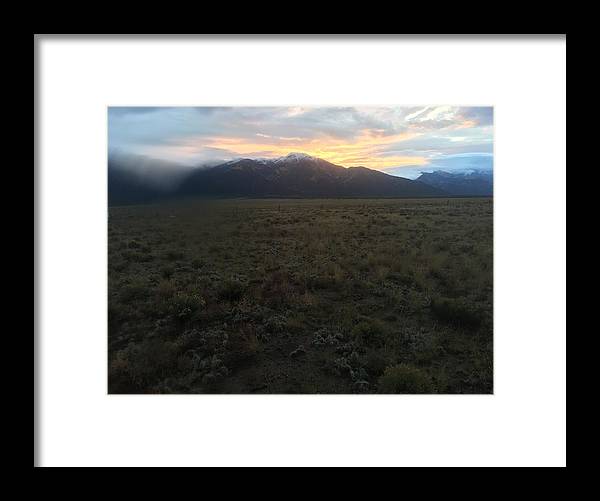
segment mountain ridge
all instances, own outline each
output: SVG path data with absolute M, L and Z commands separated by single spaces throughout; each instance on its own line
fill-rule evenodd
M 443 191 L 415 181 L 393 176 L 364 167 L 347 168 L 316 157 L 303 154 L 291 153 L 284 157 L 271 160 L 242 159 L 228 162 L 212 168 L 192 173 L 180 187 L 179 193 L 186 196 L 201 195 L 274 197 L 404 197 L 443 196 Z
M 430 173 L 426 172 L 422 173 L 417 179 L 418 181 L 440 189 L 453 196 L 493 196 L 493 175 L 492 171 L 482 170 L 468 170 L 460 172 L 450 172 L 438 170 Z
M 251 198 L 420 198 L 449 196 L 448 191 L 421 181 L 394 176 L 362 166 L 347 168 L 307 154 L 294 152 L 276 159 L 262 159 L 238 158 L 209 167 L 190 169 L 166 190 L 163 183 L 145 185 L 143 178 L 132 174 L 130 160 L 126 169 L 122 169 L 117 160 L 109 161 L 109 205 L 124 205 L 201 197 L 214 198 L 246 197 Z

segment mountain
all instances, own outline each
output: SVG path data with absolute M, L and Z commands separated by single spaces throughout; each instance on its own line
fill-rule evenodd
M 303 154 L 292 153 L 286 156 L 273 160 L 238 159 L 209 169 L 194 172 L 180 185 L 179 194 L 187 196 L 201 195 L 222 196 L 293 197 L 423 197 L 444 195 L 442 191 L 415 181 L 393 176 L 363 167 L 354 167 L 346 168 L 315 157 Z
M 493 196 L 493 176 L 492 171 L 481 170 L 479 171 L 451 172 L 441 171 L 437 171 L 430 173 L 422 173 L 416 180 L 422 183 L 442 190 L 451 195 L 458 196 Z
M 397 197 L 401 198 L 446 196 L 445 192 L 439 188 L 416 181 L 390 175 L 364 167 L 354 167 L 346 168 L 315 157 L 299 153 L 293 153 L 277 159 L 237 159 L 209 168 L 192 169 L 174 183 L 170 190 L 164 190 L 164 183 L 141 184 L 139 176 L 133 176 L 129 170 L 123 171 L 117 163 L 109 163 L 109 205 L 154 202 L 167 198 L 171 199 L 201 197 L 318 197 L 335 198 L 339 197 L 360 198 Z M 132 201 L 126 202 L 128 196 Z

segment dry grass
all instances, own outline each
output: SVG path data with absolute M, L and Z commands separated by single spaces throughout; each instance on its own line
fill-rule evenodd
M 405 387 L 436 393 L 488 393 L 492 391 L 492 199 L 430 199 L 426 200 L 218 200 L 172 205 L 109 208 L 109 388 L 110 392 L 223 393 L 275 392 L 290 393 L 410 392 Z M 289 357 L 301 345 L 300 356 Z

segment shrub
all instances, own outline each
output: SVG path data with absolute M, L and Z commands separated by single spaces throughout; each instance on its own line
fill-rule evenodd
M 203 260 L 198 258 L 194 258 L 191 262 L 191 265 L 193 269 L 199 269 L 203 267 L 204 266 L 204 262 Z
M 122 257 L 128 262 L 136 262 L 145 263 L 153 260 L 154 257 L 151 253 L 138 250 L 126 250 L 122 252 Z
M 470 304 L 464 299 L 459 299 L 441 298 L 432 298 L 431 305 L 431 309 L 435 317 L 442 321 L 456 325 L 465 327 L 476 328 L 480 326 L 482 319 L 481 311 L 474 306 Z
M 170 375 L 176 371 L 176 358 L 173 344 L 155 339 L 146 339 L 140 343 L 131 345 L 116 354 L 111 361 L 109 368 L 110 393 L 118 393 L 122 392 L 129 393 L 149 388 L 153 384 Z
M 333 369 L 335 374 L 346 377 L 347 376 L 354 382 L 367 380 L 368 375 L 360 363 L 360 357 L 356 351 L 353 351 L 345 355 L 337 358 L 333 360 Z
M 196 357 L 200 356 L 200 358 L 220 352 L 227 347 L 229 340 L 229 336 L 224 330 L 213 328 L 203 330 L 191 329 L 186 331 L 176 339 L 176 344 L 179 351 Z
M 287 319 L 285 315 L 275 314 L 266 319 L 264 323 L 264 330 L 269 334 L 280 334 L 285 332 L 287 325 Z
M 388 366 L 390 362 L 389 358 L 384 352 L 376 350 L 368 351 L 363 360 L 364 365 L 367 371 L 371 376 L 378 377 L 382 375 Z
M 168 265 L 161 268 L 161 276 L 165 279 L 170 279 L 173 275 L 175 270 L 174 270 L 173 266 Z
M 379 393 L 388 393 L 393 394 L 397 393 L 404 394 L 414 394 L 433 393 L 433 388 L 430 378 L 420 369 L 405 364 L 401 364 L 387 368 L 379 380 Z
M 342 343 L 344 338 L 343 333 L 337 330 L 331 330 L 324 328 L 322 328 L 315 332 L 313 339 L 311 343 L 317 346 L 338 346 Z
M 291 284 L 291 278 L 287 272 L 275 271 L 264 281 L 261 290 L 261 295 L 268 305 L 274 308 L 281 308 L 287 305 L 292 300 L 293 288 Z
M 222 283 L 218 291 L 218 297 L 223 300 L 232 301 L 239 301 L 242 297 L 244 293 L 245 289 L 244 284 L 237 280 L 228 280 Z
M 355 341 L 367 345 L 373 345 L 383 341 L 386 333 L 386 329 L 384 324 L 378 320 L 367 319 L 360 322 L 352 329 L 352 336 Z
M 175 261 L 183 259 L 185 256 L 184 252 L 175 250 L 169 250 L 164 254 L 164 258 L 169 261 Z
M 145 297 L 148 291 L 148 289 L 145 283 L 138 279 L 137 279 L 121 287 L 120 295 L 122 302 L 126 304 L 131 302 Z
M 156 289 L 156 292 L 159 298 L 166 299 L 172 297 L 175 293 L 176 289 L 175 285 L 172 281 L 163 279 L 159 283 Z
M 335 288 L 337 283 L 335 277 L 330 275 L 319 273 L 312 273 L 309 275 L 304 277 L 304 282 L 309 290 L 315 291 Z
M 197 294 L 177 293 L 170 301 L 171 313 L 180 320 L 186 320 L 192 317 L 193 313 L 198 313 L 206 304 L 203 298 Z
M 243 366 L 245 364 L 251 363 L 258 353 L 260 348 L 260 343 L 255 333 L 249 330 L 246 332 L 239 332 L 229 338 L 228 349 L 225 355 L 225 362 L 227 367 L 234 368 Z

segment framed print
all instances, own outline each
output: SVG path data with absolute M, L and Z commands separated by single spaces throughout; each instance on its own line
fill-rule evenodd
M 566 466 L 566 35 L 387 35 L 383 36 L 269 35 L 45 35 L 34 37 L 34 466 L 49 467 L 406 467 L 495 466 L 560 467 Z

